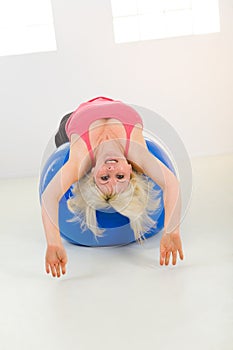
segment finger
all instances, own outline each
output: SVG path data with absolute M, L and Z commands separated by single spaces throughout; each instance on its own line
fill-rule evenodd
M 177 251 L 179 251 L 179 255 L 181 260 L 185 259 L 184 258 L 184 255 L 182 249 L 181 248 Z
M 164 252 L 160 252 L 160 265 L 163 265 L 164 264 L 164 260 L 166 256 L 166 253 Z
M 173 251 L 172 255 L 173 254 L 172 260 L 172 264 L 175 265 L 176 265 L 177 257 L 177 251 Z
M 64 275 L 66 272 L 66 262 L 61 262 L 61 266 L 62 274 Z
M 171 252 L 167 252 L 165 261 L 165 265 L 168 265 L 169 263 Z
M 53 277 L 56 277 L 56 270 L 55 265 L 51 264 L 50 265 L 50 269 Z
M 49 274 L 50 273 L 49 264 L 46 262 L 45 268 L 47 273 Z
M 60 264 L 58 264 L 60 263 L 56 264 L 55 268 L 56 268 L 57 277 L 59 278 L 61 274 L 60 271 Z

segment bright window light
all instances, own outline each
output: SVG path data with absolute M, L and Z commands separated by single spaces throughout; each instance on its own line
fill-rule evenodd
M 189 35 L 206 34 L 220 31 L 219 7 L 218 0 L 111 0 L 115 41 L 117 43 L 156 39 Z
M 56 50 L 56 41 L 53 20 L 52 9 L 50 0 L 0 0 L 0 56 L 14 55 L 38 52 L 52 51 Z

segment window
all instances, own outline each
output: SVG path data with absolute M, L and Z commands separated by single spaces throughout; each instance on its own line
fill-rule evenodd
M 53 22 L 52 9 L 50 0 L 0 0 L 0 56 L 21 54 L 56 50 L 56 42 Z
M 111 0 L 112 7 L 114 34 L 116 43 L 129 42 L 143 40 L 157 39 L 187 35 L 206 34 L 220 31 L 218 0 Z

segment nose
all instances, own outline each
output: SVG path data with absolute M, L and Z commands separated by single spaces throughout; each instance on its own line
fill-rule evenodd
M 111 171 L 114 170 L 114 166 L 113 165 L 109 165 L 108 164 L 107 169 Z
M 103 190 L 103 194 L 104 193 L 107 195 L 114 195 L 116 192 L 117 183 L 116 183 L 115 179 L 113 179 L 111 178 L 107 184 L 105 186 Z
M 112 176 L 109 180 L 109 183 L 113 190 L 114 189 L 115 191 L 115 187 L 117 186 L 117 179 L 113 177 Z

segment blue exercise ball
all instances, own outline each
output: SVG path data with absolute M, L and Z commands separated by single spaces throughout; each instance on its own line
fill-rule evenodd
M 87 229 L 82 231 L 78 222 L 67 222 L 72 218 L 74 214 L 70 212 L 67 206 L 67 201 L 72 195 L 72 185 L 69 190 L 64 194 L 59 203 L 59 228 L 61 237 L 71 243 L 78 245 L 91 247 L 98 246 L 107 246 L 124 245 L 129 244 L 135 241 L 134 233 L 130 226 L 128 218 L 115 211 L 111 208 L 103 211 L 96 211 L 96 215 L 98 226 L 105 229 L 102 237 L 96 237 L 91 230 Z M 41 172 L 39 186 L 39 192 L 40 200 L 43 193 L 47 186 L 55 175 L 67 161 L 69 157 L 70 144 L 68 142 L 59 147 L 55 151 L 47 160 Z M 156 227 L 152 227 L 149 231 L 144 234 L 145 238 L 153 236 L 162 230 L 164 226 L 164 224 L 163 190 L 154 182 L 154 190 L 160 190 L 161 204 L 161 208 L 150 215 L 151 218 L 157 222 Z M 153 140 L 146 139 L 147 149 L 176 175 L 173 165 L 171 160 L 161 146 L 152 141 Z

